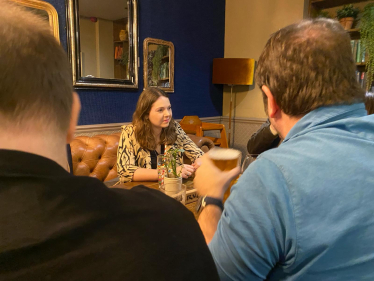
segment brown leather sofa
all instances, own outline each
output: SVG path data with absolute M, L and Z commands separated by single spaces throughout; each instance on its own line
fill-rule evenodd
M 120 132 L 109 135 L 96 135 L 92 137 L 82 136 L 76 137 L 71 143 L 70 142 L 73 166 L 73 174 L 81 176 L 89 176 L 97 178 L 102 181 L 107 181 L 117 177 L 117 168 L 116 164 L 117 160 L 117 150 L 120 136 Z M 206 152 L 215 146 L 211 140 L 204 137 L 198 137 L 194 135 L 188 135 L 196 144 L 200 148 L 205 152 Z M 184 163 L 189 164 L 192 162 L 186 157 L 184 157 Z

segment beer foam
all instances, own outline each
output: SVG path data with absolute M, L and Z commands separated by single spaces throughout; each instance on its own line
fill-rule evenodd
M 240 156 L 241 152 L 239 150 L 233 149 L 227 148 L 229 149 L 221 148 L 215 148 L 209 151 L 209 156 L 211 159 L 218 160 L 229 160 L 236 159 Z

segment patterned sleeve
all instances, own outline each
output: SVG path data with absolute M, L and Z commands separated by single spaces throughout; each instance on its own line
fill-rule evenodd
M 135 140 L 133 127 L 131 125 L 123 128 L 121 136 L 119 142 L 117 154 L 117 172 L 121 182 L 128 182 L 132 181 L 133 174 L 139 167 L 135 164 L 134 145 Z
M 202 150 L 199 148 L 197 146 L 187 135 L 183 130 L 180 125 L 176 122 L 175 123 L 176 130 L 178 137 L 178 141 L 180 141 L 183 148 L 185 152 L 184 152 L 187 157 L 193 162 L 204 154 Z

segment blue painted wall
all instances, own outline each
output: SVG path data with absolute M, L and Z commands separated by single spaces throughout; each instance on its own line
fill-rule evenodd
M 222 86 L 211 84 L 212 66 L 213 58 L 224 57 L 225 0 L 138 0 L 139 20 L 139 51 L 141 67 L 139 69 L 139 89 L 134 91 L 128 90 L 101 90 L 97 89 L 83 90 L 77 90 L 81 99 L 82 108 L 79 125 L 130 122 L 135 108 L 137 100 L 143 88 L 143 40 L 148 37 L 172 41 L 175 47 L 175 92 L 170 95 L 174 118 L 181 118 L 185 115 L 197 115 L 201 117 L 222 116 Z M 66 31 L 65 0 L 46 0 L 56 8 L 59 16 L 61 44 L 66 48 L 67 44 Z

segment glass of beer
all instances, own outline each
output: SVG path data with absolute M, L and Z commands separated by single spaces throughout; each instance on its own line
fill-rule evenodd
M 186 203 L 186 189 L 187 189 L 185 184 L 181 184 L 178 188 L 179 189 L 168 191 L 164 190 L 160 190 L 170 197 L 174 198 L 177 201 L 183 204 L 184 206 Z
M 239 150 L 228 148 L 215 148 L 209 151 L 209 156 L 212 161 L 215 165 L 217 167 L 221 170 L 223 171 L 227 171 L 231 170 L 237 166 L 239 166 L 241 161 L 241 153 Z
M 227 171 L 231 170 L 240 165 L 241 161 L 241 153 L 239 150 L 227 148 L 215 148 L 209 151 L 209 156 L 212 161 L 216 167 L 223 171 Z M 223 202 L 225 202 L 229 195 L 230 194 L 231 186 L 235 183 L 237 179 L 235 177 L 235 179 L 231 181 L 229 188 L 227 190 L 224 195 Z

